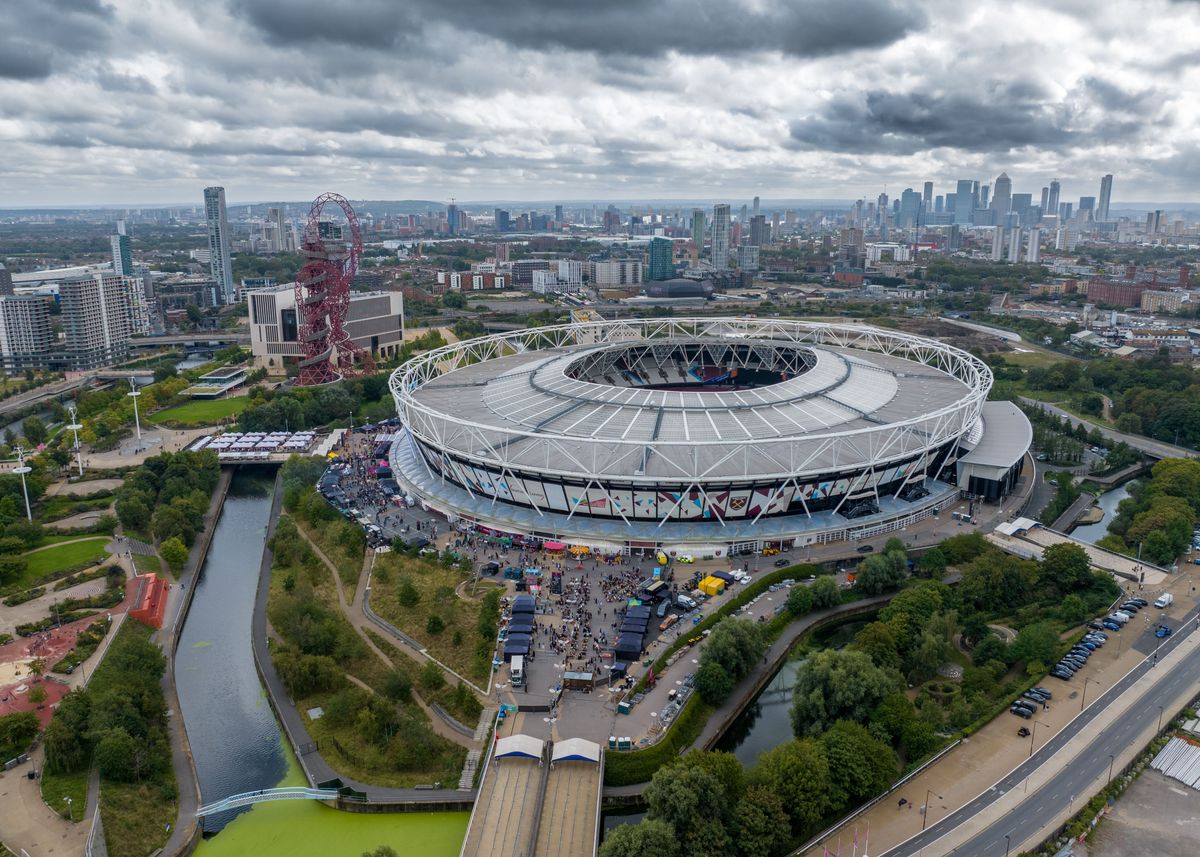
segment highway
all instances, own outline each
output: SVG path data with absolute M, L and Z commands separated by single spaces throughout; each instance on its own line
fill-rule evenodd
M 1051 404 L 1021 396 L 1021 401 L 1029 405 L 1041 407 L 1050 413 L 1069 419 L 1072 425 L 1082 424 L 1089 432 L 1097 428 L 1103 436 L 1111 440 L 1125 443 L 1157 459 L 1193 457 L 1200 454 L 1195 450 L 1159 441 L 1139 435 L 1128 434 L 1109 429 L 1079 418 Z
M 1024 841 L 1051 826 L 1063 813 L 1081 808 L 1108 773 L 1112 754 L 1119 757 L 1158 716 L 1160 704 L 1170 716 L 1177 697 L 1200 681 L 1200 648 L 1187 655 L 1175 668 L 1164 671 L 1125 714 L 1101 729 L 1080 754 L 1046 782 L 1020 798 L 1019 803 L 1009 812 L 949 852 L 960 857 L 1000 857 L 1007 852 L 1014 854 L 1037 843 Z M 1146 660 L 1092 703 L 1083 713 L 995 786 L 916 836 L 885 853 L 882 857 L 913 857 L 976 816 L 985 812 L 1008 792 L 1022 787 L 1023 781 L 1090 725 L 1146 672 L 1157 668 Z M 1191 631 L 1173 636 L 1159 649 L 1159 659 L 1196 633 L 1195 610 L 1186 617 Z M 1147 631 L 1136 645 L 1147 654 L 1154 651 L 1155 638 Z M 946 853 L 933 848 L 929 854 Z

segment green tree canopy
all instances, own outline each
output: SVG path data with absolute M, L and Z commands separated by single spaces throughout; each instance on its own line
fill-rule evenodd
M 840 718 L 864 722 L 869 714 L 886 695 L 902 688 L 902 683 L 895 671 L 879 668 L 865 652 L 851 650 L 821 650 L 807 657 L 797 672 L 791 712 L 794 733 L 799 736 L 821 734 Z

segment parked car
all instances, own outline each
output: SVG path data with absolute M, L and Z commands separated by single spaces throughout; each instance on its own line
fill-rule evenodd
M 1048 699 L 1053 699 L 1053 694 L 1049 690 L 1041 686 L 1033 687 L 1033 690 L 1044 695 Z
M 665 617 L 670 606 L 670 600 L 664 600 L 659 605 L 656 612 L 657 617 L 661 619 Z
M 1158 638 L 1164 638 L 1171 635 L 1172 631 L 1168 626 L 1160 624 L 1155 628 L 1155 636 Z
M 774 566 L 777 568 L 782 568 L 788 566 L 791 562 L 787 559 L 782 557 L 774 562 Z
M 1129 622 L 1131 618 L 1131 615 L 1118 610 L 1111 614 L 1110 613 L 1109 619 L 1123 625 Z
M 869 545 L 863 545 L 857 548 L 857 552 L 865 554 L 866 553 L 870 553 L 875 550 L 874 546 L 867 544 Z
M 1137 597 L 1129 599 L 1131 603 L 1137 604 L 1142 607 L 1145 607 L 1149 606 L 1149 602 L 1145 599 L 1140 597 Z
M 1103 628 L 1102 624 L 1098 621 L 1089 621 L 1086 627 L 1093 630 L 1098 631 Z
M 1126 602 L 1121 605 L 1121 611 L 1132 614 L 1136 614 L 1141 608 L 1138 604 L 1131 602 Z
M 1072 674 L 1068 671 L 1055 667 L 1048 674 L 1063 681 L 1067 681 L 1072 678 Z
M 1014 704 L 1010 709 L 1010 712 L 1025 719 L 1031 719 L 1033 715 L 1033 712 L 1025 708 Z
M 1107 620 L 1102 623 L 1102 626 L 1108 630 L 1113 631 L 1121 631 L 1121 625 L 1115 621 L 1111 620 Z

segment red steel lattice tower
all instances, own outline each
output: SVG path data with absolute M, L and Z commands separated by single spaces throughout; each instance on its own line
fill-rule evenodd
M 362 251 L 361 231 L 354 211 L 347 199 L 335 193 L 325 193 L 314 200 L 305 229 L 301 253 L 307 260 L 297 277 L 296 292 L 298 331 L 302 351 L 297 384 L 303 387 L 334 382 L 344 375 L 354 374 L 356 360 L 363 372 L 373 371 L 374 363 L 370 355 L 354 344 L 345 328 L 351 282 L 355 274 Z M 326 203 L 332 203 L 341 209 L 347 221 L 348 236 L 333 234 L 320 219 Z

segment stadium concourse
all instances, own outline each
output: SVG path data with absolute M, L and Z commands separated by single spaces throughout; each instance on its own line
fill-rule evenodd
M 548 540 L 626 554 L 661 549 L 718 557 L 863 539 L 906 528 L 969 497 L 1000 501 L 1015 487 L 1032 434 L 1028 421 L 1012 403 L 986 401 L 993 379 L 986 365 L 966 352 L 917 336 L 865 326 L 748 318 L 588 321 L 494 335 L 448 345 L 415 358 L 393 374 L 390 385 L 404 426 L 390 450 L 391 469 L 404 492 L 455 525 L 537 542 Z

